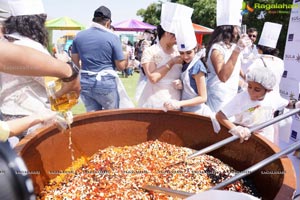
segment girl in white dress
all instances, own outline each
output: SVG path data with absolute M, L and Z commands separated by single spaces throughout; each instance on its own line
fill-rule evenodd
M 238 27 L 231 25 L 223 25 L 217 27 L 214 31 L 208 44 L 207 51 L 208 51 L 207 55 L 208 77 L 207 83 L 208 99 L 207 103 L 210 108 L 213 112 L 218 112 L 220 108 L 232 99 L 232 97 L 236 95 L 238 91 L 239 79 L 240 79 L 241 59 L 240 54 L 243 49 L 248 46 L 252 44 L 248 37 L 244 37 L 237 40 L 238 34 Z
M 157 28 L 159 42 L 145 49 L 142 56 L 141 63 L 147 77 L 147 82 L 144 88 L 138 101 L 138 107 L 149 108 L 158 108 L 163 109 L 163 103 L 168 100 L 172 99 L 179 100 L 180 98 L 180 91 L 173 87 L 172 82 L 180 77 L 182 65 L 181 66 L 182 61 L 179 55 L 178 51 L 176 47 L 176 39 L 174 34 L 169 32 L 164 31 L 160 24 Z

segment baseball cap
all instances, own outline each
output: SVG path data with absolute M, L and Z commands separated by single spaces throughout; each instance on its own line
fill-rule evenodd
M 104 6 L 100 6 L 99 8 L 95 10 L 94 15 L 94 17 L 100 17 L 107 18 L 111 19 L 111 12 L 108 8 Z

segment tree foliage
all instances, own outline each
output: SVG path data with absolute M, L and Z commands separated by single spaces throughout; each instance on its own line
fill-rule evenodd
M 148 6 L 147 9 L 141 9 L 137 11 L 137 16 L 141 16 L 143 19 L 143 21 L 151 24 L 156 26 L 160 24 L 160 20 L 161 6 L 162 2 L 158 2 L 160 3 L 153 3 Z

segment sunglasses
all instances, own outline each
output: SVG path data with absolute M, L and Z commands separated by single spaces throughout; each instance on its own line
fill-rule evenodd
M 248 34 L 248 37 L 252 38 L 250 37 L 256 38 L 257 36 L 252 34 Z

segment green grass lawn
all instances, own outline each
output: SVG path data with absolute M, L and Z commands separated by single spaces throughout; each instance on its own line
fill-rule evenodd
M 120 75 L 121 80 L 123 83 L 128 95 L 132 100 L 135 104 L 136 106 L 136 103 L 134 99 L 137 83 L 137 82 L 139 78 L 139 73 L 134 72 L 133 75 L 134 76 L 130 76 L 127 78 L 121 76 L 123 75 Z M 84 113 L 86 112 L 86 110 L 83 103 L 80 100 L 79 103 L 72 108 L 72 111 L 74 115 Z

